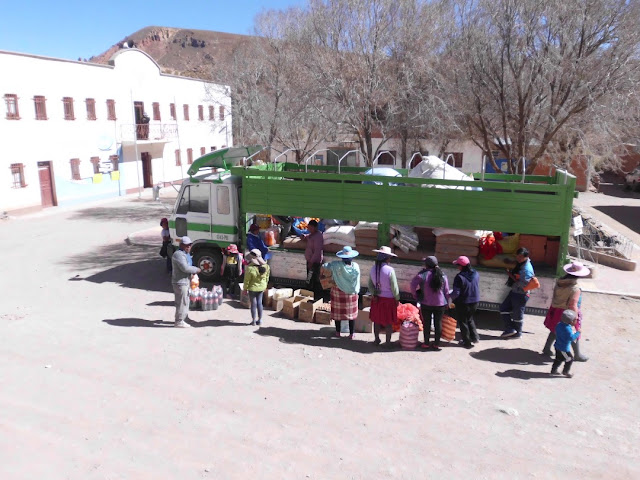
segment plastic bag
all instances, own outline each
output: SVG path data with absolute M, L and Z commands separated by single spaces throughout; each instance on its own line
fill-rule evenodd
M 195 289 L 199 287 L 199 278 L 197 274 L 194 274 L 191 279 L 191 289 Z

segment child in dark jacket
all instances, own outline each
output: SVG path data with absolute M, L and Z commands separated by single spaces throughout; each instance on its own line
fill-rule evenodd
M 230 244 L 224 252 L 224 255 L 221 267 L 221 274 L 223 278 L 223 293 L 232 299 L 236 292 L 240 277 L 244 274 L 244 268 L 243 255 L 238 250 L 236 244 Z
M 561 373 L 569 378 L 573 376 L 570 372 L 570 369 L 573 362 L 573 356 L 571 352 L 571 343 L 578 339 L 580 332 L 574 332 L 572 326 L 576 324 L 577 316 L 575 311 L 568 309 L 562 313 L 561 320 L 557 325 L 555 330 L 556 336 L 555 346 L 556 352 L 555 360 L 552 366 L 551 374 L 555 375 L 559 374 L 558 370 L 563 361 L 565 365 Z

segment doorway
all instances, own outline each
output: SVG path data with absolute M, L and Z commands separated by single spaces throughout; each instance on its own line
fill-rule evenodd
M 149 117 L 145 115 L 144 107 L 144 103 L 140 101 L 134 101 L 134 109 L 137 140 L 147 140 L 149 136 Z
M 146 188 L 153 187 L 152 166 L 152 158 L 150 152 L 142 152 L 141 155 L 142 166 L 143 178 L 143 187 Z
M 57 198 L 55 190 L 55 186 L 52 173 L 52 165 L 50 161 L 46 161 L 42 162 L 37 162 L 41 195 L 41 202 L 43 209 L 57 205 Z

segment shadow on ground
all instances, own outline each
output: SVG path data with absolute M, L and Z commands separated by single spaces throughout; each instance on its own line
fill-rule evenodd
M 525 380 L 538 379 L 548 379 L 567 378 L 562 376 L 554 376 L 550 375 L 549 371 L 533 371 L 535 372 L 514 369 L 510 369 L 503 372 L 496 372 L 496 376 L 503 378 L 513 378 Z
M 175 305 L 175 301 L 155 301 L 147 304 L 147 306 L 153 306 L 170 307 L 174 307 Z
M 401 351 L 398 343 L 394 342 L 392 349 L 387 349 L 362 340 L 358 340 L 357 332 L 354 340 L 350 340 L 346 337 L 338 338 L 334 336 L 335 328 L 331 327 L 326 327 L 319 330 L 309 329 L 292 330 L 274 327 L 262 327 L 254 332 L 258 335 L 278 338 L 282 343 L 306 345 L 315 347 L 336 348 L 347 350 L 359 353 L 365 353 L 388 352 Z
M 609 197 L 628 198 L 639 198 L 639 194 L 625 187 L 624 181 L 621 177 L 614 175 L 603 175 L 603 181 L 600 185 L 599 192 Z
M 111 221 L 127 223 L 143 222 L 157 219 L 158 223 L 161 217 L 168 217 L 172 209 L 174 201 L 164 200 L 159 202 L 155 202 L 146 200 L 130 200 L 122 206 L 94 207 L 79 210 L 69 217 L 70 220 L 84 220 L 104 222 L 105 221 Z
M 141 246 L 134 245 L 130 246 L 123 241 L 122 243 L 112 244 L 95 248 L 89 251 L 68 256 L 61 259 L 57 264 L 67 267 L 71 270 L 83 271 L 104 269 L 110 267 L 121 266 L 144 261 L 148 261 L 154 264 L 152 271 L 154 275 L 158 274 L 158 268 L 163 273 L 166 269 L 165 260 L 159 256 L 159 247 Z M 170 276 L 165 273 L 166 277 Z M 157 268 L 155 264 L 157 262 Z
M 161 320 L 147 320 L 139 318 L 121 318 L 117 319 L 106 319 L 102 321 L 112 326 L 127 327 L 141 327 L 164 328 L 173 328 L 174 322 L 170 322 Z
M 636 206 L 594 206 L 594 208 L 612 218 L 637 233 L 640 233 L 640 207 Z
M 533 350 L 521 348 L 491 348 L 486 350 L 469 353 L 474 359 L 498 363 L 518 365 L 537 365 L 542 366 L 551 363 L 551 359 Z
M 97 284 L 110 283 L 115 283 L 125 288 L 171 293 L 173 291 L 171 285 L 171 278 L 164 270 L 164 261 L 153 260 L 139 261 L 128 264 L 116 266 L 99 273 L 93 274 L 82 279 Z

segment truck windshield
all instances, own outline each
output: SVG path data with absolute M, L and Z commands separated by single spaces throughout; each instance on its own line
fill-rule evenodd
M 207 189 L 199 188 L 199 185 L 193 185 L 185 187 L 177 209 L 177 214 L 185 214 L 189 212 L 202 213 L 209 213 L 209 197 Z

